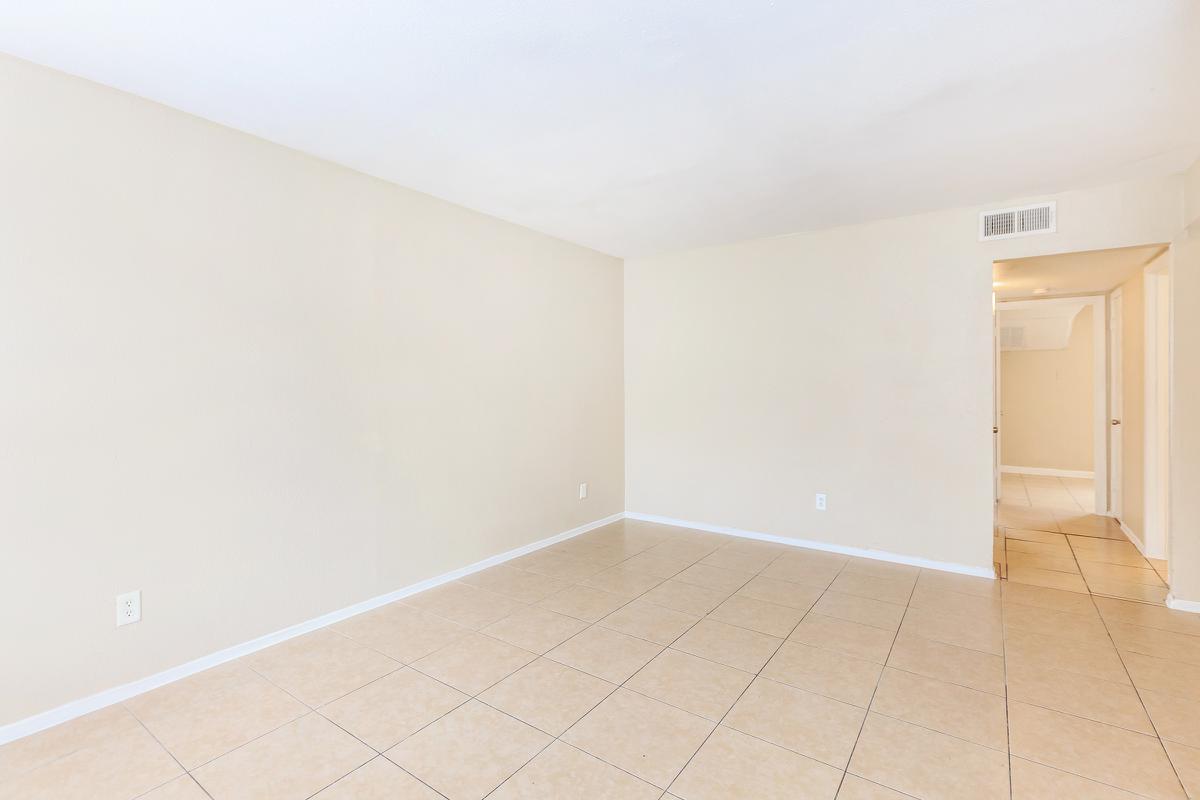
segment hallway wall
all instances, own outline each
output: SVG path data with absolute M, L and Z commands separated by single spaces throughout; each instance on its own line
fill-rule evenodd
M 1200 492 L 1196 491 L 1200 484 L 1200 160 L 1186 174 L 1183 190 L 1185 230 L 1173 241 L 1172 256 L 1171 360 L 1173 372 L 1171 403 L 1170 503 L 1169 552 L 1172 597 L 1194 605 L 1193 610 L 1200 611 Z
M 1122 464 L 1121 469 L 1122 505 L 1120 519 L 1140 542 L 1144 542 L 1145 530 L 1145 350 L 1146 346 L 1145 325 L 1145 276 L 1140 270 L 1121 286 L 1123 322 L 1122 331 L 1122 389 L 1121 436 Z
M 1093 333 L 1093 310 L 1085 305 L 1074 318 L 1067 348 L 1048 350 L 1014 350 L 1001 352 L 1002 464 L 1008 466 L 1091 472 L 1094 468 Z

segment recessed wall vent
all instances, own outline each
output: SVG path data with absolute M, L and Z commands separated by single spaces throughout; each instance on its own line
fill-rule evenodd
M 1001 239 L 1045 233 L 1056 232 L 1056 202 L 1046 203 L 984 212 L 980 213 L 979 236 L 980 241 Z
M 1000 329 L 1000 344 L 1002 350 L 1021 349 L 1025 346 L 1025 328 L 1021 326 L 1002 326 Z

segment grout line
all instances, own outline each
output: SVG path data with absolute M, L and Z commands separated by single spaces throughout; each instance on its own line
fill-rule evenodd
M 199 784 L 179 760 L 159 739 L 133 711 L 122 703 L 122 705 L 125 709 L 138 723 L 141 727 L 176 764 L 182 770 L 182 774 L 174 776 L 168 780 L 148 790 L 137 797 L 141 797 L 184 776 Z M 202 786 L 199 787 L 211 799 L 211 794 Z
M 1016 758 L 1033 763 L 1053 771 L 1061 772 L 1114 790 L 1131 796 L 1140 800 L 1160 800 L 1161 795 L 1155 796 L 1147 795 L 1124 788 L 1115 785 L 1056 765 L 1047 763 L 1032 756 L 1021 755 Z M 1191 799 L 1189 795 L 1180 795 L 1181 800 L 1185 798 Z M 1056 712 L 1065 714 L 1067 712 Z
M 310 800 L 326 790 L 349 777 L 359 770 L 372 763 L 378 759 L 382 759 L 427 788 L 440 799 L 447 800 L 446 796 L 415 775 L 394 762 L 382 753 L 377 752 L 375 756 L 370 759 L 364 764 L 357 767 L 326 786 L 323 787 L 307 797 L 305 800 Z
M 1009 682 L 1007 648 L 1008 630 L 1005 620 L 1005 604 L 1003 596 L 1003 590 L 1001 586 L 1000 597 L 1000 620 L 1001 642 L 1004 676 L 1004 704 L 1006 747 L 1006 754 L 1008 766 L 1008 773 L 1009 795 L 1010 800 L 1014 799 L 1012 762 L 1013 764 L 1011 723 L 1009 713 Z M 1003 537 L 1005 541 L 1008 537 Z
M 477 697 L 475 699 L 482 704 L 543 734 L 550 737 L 550 741 L 504 778 L 483 797 L 488 797 L 509 781 L 530 763 L 556 743 L 561 741 L 566 746 L 575 747 L 568 742 L 564 741 L 560 738 L 573 728 L 575 724 L 593 711 L 621 688 L 618 684 L 613 689 L 589 708 L 576 722 L 571 724 L 561 734 L 553 735 L 540 729 L 504 710 L 491 705 Z M 580 748 L 574 748 L 581 752 L 652 786 L 648 781 L 604 760 L 598 756 Z
M 264 733 L 260 734 L 245 742 L 188 770 L 189 774 L 194 772 L 212 763 L 223 756 L 238 750 L 283 728 L 315 712 L 310 707 L 304 706 L 307 710 L 298 716 L 287 721 L 279 725 Z
M 210 792 L 188 771 L 187 776 L 195 786 L 199 788 L 204 794 L 207 797 L 211 800 L 215 800 Z
M 644 783 L 657 789 L 660 788 L 641 777 L 632 774 L 620 767 L 611 763 L 588 751 L 575 747 L 568 742 L 562 740 L 562 736 L 566 735 L 566 733 L 573 729 L 577 724 L 589 715 L 600 705 L 607 700 L 618 691 L 623 688 L 625 688 L 625 684 L 630 680 L 650 663 L 668 649 L 669 645 L 663 645 L 656 643 L 652 643 L 661 648 L 659 652 L 642 666 L 636 670 L 620 684 L 615 685 L 615 688 L 596 703 L 582 715 L 573 723 L 565 729 L 562 733 L 557 736 L 552 737 L 550 741 L 520 766 L 503 779 L 498 785 L 494 787 L 484 796 L 485 798 L 489 796 L 510 780 L 530 763 L 544 752 L 556 742 L 562 741 L 563 744 L 572 747 L 589 756 L 609 766 L 619 770 Z M 717 550 L 722 549 L 718 547 L 706 554 L 696 561 L 675 573 L 670 577 L 660 579 L 658 583 L 642 592 L 629 600 L 624 604 L 598 620 L 594 623 L 590 623 L 588 627 L 570 637 L 558 646 L 576 637 L 581 635 L 591 628 L 598 626 L 599 622 L 624 608 L 640 598 L 647 593 L 668 580 L 670 580 L 675 576 L 685 571 L 709 556 Z M 493 708 L 503 714 L 518 721 L 525 725 L 529 725 L 530 724 L 506 712 L 501 709 L 497 709 L 484 701 L 480 700 L 476 697 L 477 700 L 490 708 Z M 684 635 L 702 620 L 706 618 L 706 616 L 702 616 L 689 626 L 686 630 L 682 632 L 672 640 L 672 644 Z M 613 565 L 614 567 L 624 563 L 630 559 L 658 545 L 668 540 L 665 539 L 648 548 L 628 557 L 616 565 Z M 584 671 L 570 665 L 563 664 L 566 668 L 575 669 L 584 674 L 591 674 Z M 753 576 L 743 583 L 741 588 L 753 578 Z M 605 679 L 594 675 L 591 677 L 595 677 L 601 680 L 607 680 Z M 640 637 L 630 637 L 633 638 L 639 638 L 640 641 L 650 641 L 648 640 L 640 639 Z M 620 631 L 613 631 L 617 633 L 624 633 Z M 580 582 L 573 585 L 582 585 Z M 663 790 L 664 796 L 667 790 Z M 594 589 L 599 587 L 590 587 Z M 611 684 L 611 681 L 605 681 Z M 605 628 L 605 630 L 613 630 L 609 629 Z M 508 676 L 505 678 L 500 680 L 505 680 Z M 773 562 L 775 559 L 772 559 L 772 564 Z M 692 712 L 685 712 L 690 714 Z M 566 589 L 562 590 L 566 592 Z M 674 610 L 673 608 L 668 610 Z M 623 635 L 629 635 L 628 633 Z M 554 659 L 548 659 L 552 661 Z M 559 661 L 554 663 L 560 663 Z M 501 681 L 497 681 L 498 684 Z M 661 700 L 656 702 L 662 702 Z M 682 711 L 684 709 L 678 709 Z M 543 730 L 542 733 L 546 733 Z M 533 728 L 537 730 L 539 729 Z
M 1130 672 L 1121 649 L 1113 637 L 1109 624 L 1100 611 L 1093 596 L 1091 600 L 1126 675 L 1143 711 L 1166 758 L 1179 784 L 1185 795 L 1189 793 L 1176 766 L 1154 721 L 1142 697 L 1141 691 Z
M 958 734 L 950 733 L 930 725 L 875 710 L 870 710 L 869 713 L 878 716 L 897 721 L 910 726 L 932 732 L 946 738 L 951 739 L 991 751 L 995 753 L 1002 753 L 1006 755 L 1010 755 L 1007 746 L 1003 749 L 988 745 L 975 740 L 966 738 Z M 948 682 L 904 670 L 900 670 L 887 665 L 886 669 L 926 678 L 933 681 Z M 993 698 L 1002 699 L 1001 696 L 975 689 L 973 691 L 979 692 Z M 773 680 L 764 676 L 763 680 Z M 972 687 L 960 687 L 969 689 Z M 961 686 L 958 684 L 951 684 L 957 686 Z
M 212 795 L 189 773 L 185 770 L 182 774 L 178 775 L 163 783 L 153 787 L 145 792 L 136 795 L 132 800 L 142 800 L 148 797 L 153 793 L 178 780 L 185 779 L 198 788 L 203 793 L 204 797 L 212 799 Z
M 350 736 L 357 741 L 359 741 L 361 745 L 365 747 L 369 750 L 375 754 L 372 757 L 367 759 L 364 763 L 360 764 L 345 774 L 337 778 L 333 781 L 318 789 L 310 795 L 307 795 L 310 799 L 332 786 L 339 781 L 341 781 L 353 774 L 357 771 L 363 768 L 368 764 L 370 764 L 374 759 L 382 757 L 386 758 L 383 753 L 384 752 L 376 749 L 376 748 L 360 738 L 348 729 L 343 727 L 341 723 L 331 719 L 330 717 L 324 715 L 320 710 L 331 704 L 336 702 L 344 697 L 348 696 L 359 690 L 357 689 L 344 694 L 340 697 L 335 698 L 329 701 L 329 703 L 324 703 L 316 708 L 312 709 L 312 714 L 315 714 L 327 722 L 331 724 L 336 728 L 341 730 L 341 732 Z M 389 675 L 394 675 L 402 669 L 411 669 L 405 664 L 401 663 L 401 666 L 395 669 L 392 669 L 391 672 L 379 676 L 379 678 L 374 679 L 359 687 L 360 688 L 367 688 L 365 687 L 370 686 L 376 682 L 382 680 Z M 455 706 L 454 705 L 454 709 L 450 709 L 450 711 L 446 711 L 443 715 L 438 717 L 438 720 L 447 714 L 449 714 L 449 712 L 459 708 L 468 702 L 468 700 L 463 700 L 463 702 Z M 415 776 L 412 776 L 421 783 L 427 786 L 429 785 L 425 781 L 421 781 L 420 778 Z M 442 682 L 430 675 L 425 675 L 426 677 L 438 682 Z M 407 772 L 400 764 L 396 764 L 397 768 L 399 768 Z M 425 724 L 431 724 L 437 720 L 432 720 Z M 434 790 L 434 793 L 444 797 L 436 790 Z M 420 729 L 414 731 L 413 733 L 418 733 Z M 427 726 L 421 726 L 422 729 Z M 433 787 L 428 787 L 432 790 L 433 790 Z M 426 673 L 418 673 L 423 675 Z M 444 687 L 447 684 L 443 684 Z M 398 741 L 397 744 L 401 744 Z M 388 759 L 390 763 L 391 759 Z M 455 688 L 451 686 L 450 688 Z
M 368 749 L 375 754 L 371 756 L 364 762 L 356 766 L 352 769 L 336 778 L 331 782 L 319 788 L 311 794 L 306 796 L 305 800 L 309 800 L 316 795 L 347 777 L 368 764 L 380 755 L 378 752 L 368 746 Z M 342 731 L 352 736 L 349 732 L 342 729 Z M 357 740 L 357 736 L 353 738 Z
M 861 736 L 871 712 L 879 684 L 881 683 L 897 639 L 905 621 L 910 605 L 912 596 L 916 590 L 916 586 L 919 581 L 921 572 L 918 572 L 917 577 L 914 581 L 905 604 L 905 610 L 901 617 L 900 622 L 892 638 L 888 653 L 884 660 L 869 701 L 849 756 L 835 795 L 840 794 L 841 789 L 852 762 L 854 753 L 857 749 Z
M 725 719 L 729 714 L 737 705 L 748 690 L 760 676 L 762 671 L 771 661 L 786 642 L 795 631 L 803 622 L 811 612 L 811 606 L 792 628 L 787 637 L 783 637 L 778 645 L 768 658 L 764 660 L 762 666 L 755 672 L 754 677 L 738 695 L 733 702 L 717 722 L 709 733 L 672 779 L 666 788 L 666 792 L 669 793 L 671 788 L 674 784 L 686 771 L 694 759 L 704 747 L 712 736 L 721 726 Z M 850 557 L 847 557 L 833 579 L 834 581 L 844 572 L 846 565 L 850 563 Z M 783 554 L 782 552 L 763 569 L 767 568 L 781 557 Z M 824 763 L 810 757 L 803 756 L 818 763 Z M 819 597 L 813 604 L 815 606 L 820 599 Z M 845 772 L 843 768 L 843 779 Z M 840 780 L 839 782 L 839 792 L 840 790 Z

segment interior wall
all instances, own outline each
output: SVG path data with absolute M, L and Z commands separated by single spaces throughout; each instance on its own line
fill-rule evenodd
M 621 261 L 438 201 L 126 94 L 0 56 L 0 499 L 0 607 L 5 608 L 0 664 L 1 725 L 623 510 L 622 269 Z M 116 593 L 141 589 L 144 620 L 119 629 L 114 626 Z M 588 500 L 577 498 L 579 482 L 589 482 Z
M 1170 441 L 1170 511 L 1168 555 L 1172 599 L 1192 604 L 1192 610 L 1200 611 L 1200 492 L 1195 491 L 1200 484 L 1200 164 L 1198 160 L 1184 177 L 1184 231 L 1173 241 L 1171 273 L 1171 333 L 1170 356 L 1172 368 Z
M 991 566 L 992 496 L 992 382 L 991 264 L 994 260 L 1169 241 L 1179 230 L 1181 177 L 1171 176 L 991 204 L 990 208 L 1056 199 L 1059 233 L 984 243 L 977 241 L 978 207 L 630 260 L 625 265 L 627 509 L 634 512 L 900 554 L 985 569 Z M 814 510 L 816 492 L 828 493 L 828 511 Z
M 1140 542 L 1145 542 L 1145 345 L 1145 276 L 1140 270 L 1121 285 L 1122 300 L 1122 404 L 1120 429 L 1122 462 L 1120 473 L 1122 490 L 1120 519 Z
M 1093 313 L 1090 306 L 1084 306 L 1074 319 L 1067 347 L 1053 350 L 1011 350 L 1001 352 L 1002 464 L 1011 467 L 1025 467 L 1091 472 L 1093 468 L 1094 410 L 1093 393 Z
M 1162 256 L 1165 260 L 1162 267 L 1147 284 L 1147 293 L 1153 292 L 1155 331 L 1153 352 L 1147 349 L 1147 370 L 1153 370 L 1154 379 L 1146 395 L 1147 409 L 1147 478 L 1145 502 L 1145 533 L 1153 556 L 1166 558 L 1169 538 L 1170 500 L 1170 396 L 1171 376 L 1170 353 L 1171 321 L 1170 317 L 1171 289 L 1170 264 L 1173 256 L 1169 251 Z M 1152 518 L 1154 530 L 1150 531 Z

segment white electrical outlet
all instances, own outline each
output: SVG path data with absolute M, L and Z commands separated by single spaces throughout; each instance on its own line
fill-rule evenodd
M 588 484 L 585 482 L 579 484 L 579 499 L 582 500 L 588 498 Z
M 827 497 L 825 493 L 817 493 L 815 497 L 815 506 L 816 510 L 823 511 L 827 510 Z
M 121 626 L 133 623 L 139 622 L 141 618 L 141 606 L 140 589 L 116 596 L 116 626 Z

